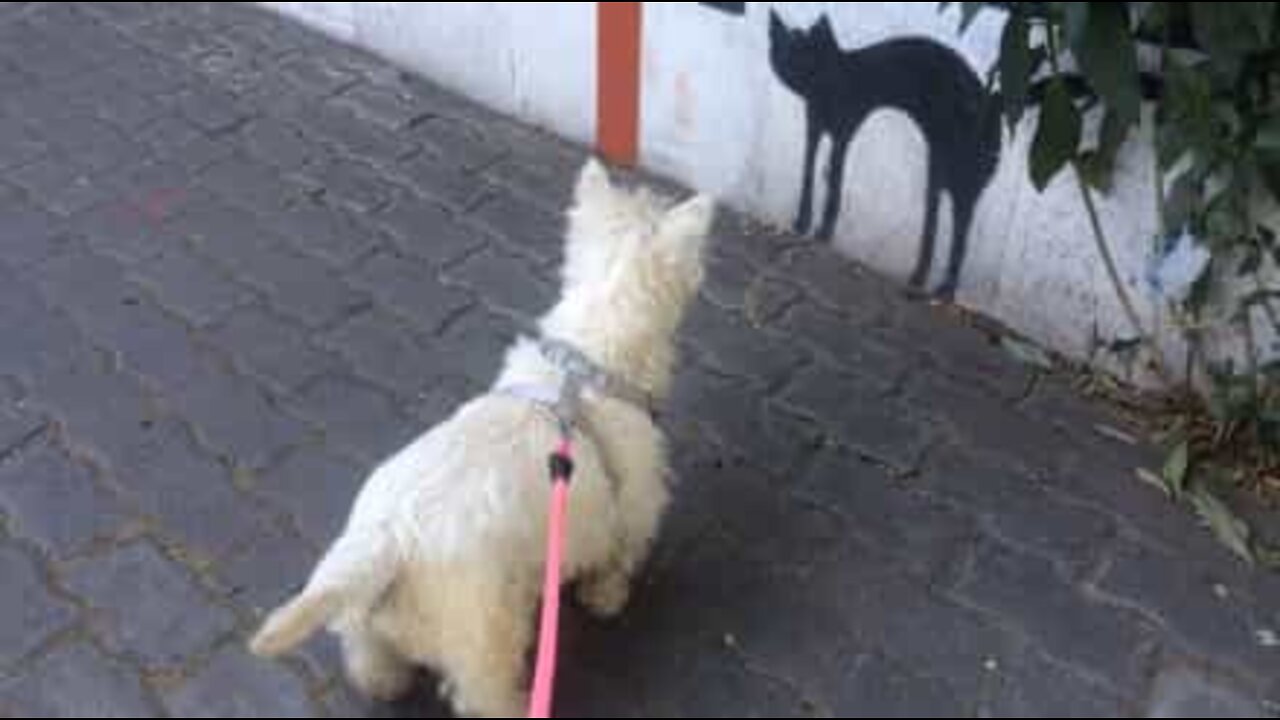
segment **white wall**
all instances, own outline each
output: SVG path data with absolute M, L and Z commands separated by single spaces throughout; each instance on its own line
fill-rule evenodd
M 770 64 L 769 14 L 772 4 L 791 27 L 808 27 L 826 13 L 832 17 L 842 48 L 859 48 L 894 37 L 924 35 L 959 50 L 982 75 L 994 62 L 1004 19 L 995 13 L 986 14 L 966 37 L 957 36 L 958 15 L 939 15 L 935 3 L 749 3 L 747 19 L 738 18 L 679 3 L 647 3 L 644 159 L 649 165 L 719 194 L 786 227 L 792 223 L 799 205 L 806 124 L 804 102 L 776 79 Z M 1099 260 L 1075 184 L 1065 180 L 1040 196 L 1028 182 L 1024 159 L 1030 131 L 1007 139 L 1000 169 L 980 204 L 958 300 L 1077 359 L 1089 356 L 1097 338 L 1111 340 L 1132 335 Z M 848 160 L 845 208 L 835 243 L 848 254 L 905 282 L 915 265 L 924 219 L 926 142 L 907 116 L 888 110 L 875 117 L 856 140 Z M 1103 204 L 1107 229 L 1116 239 L 1122 267 L 1148 314 L 1158 304 L 1144 292 L 1143 274 L 1155 229 L 1150 158 L 1138 153 L 1125 157 L 1117 193 Z M 945 263 L 950 235 L 949 213 L 944 209 L 934 273 Z
M 596 17 L 594 3 L 424 2 L 273 2 L 264 4 L 344 40 L 369 48 L 446 86 L 498 110 L 554 130 L 578 142 L 592 143 L 596 124 Z
M 736 206 L 788 227 L 798 213 L 806 121 L 804 102 L 780 82 L 770 65 L 770 11 L 775 7 L 790 27 L 808 27 L 821 16 L 830 16 L 842 49 L 857 49 L 902 36 L 925 36 L 961 52 L 974 72 L 984 76 L 996 57 L 1003 21 L 998 13 L 986 13 L 968 36 L 958 37 L 958 14 L 939 15 L 936 3 L 749 3 L 746 17 L 732 16 L 691 3 L 645 2 L 641 150 L 644 165 L 715 193 Z M 594 137 L 596 110 L 596 9 L 594 3 L 373 3 L 267 3 L 329 32 L 375 50 L 491 106 L 587 143 Z M 1071 357 L 1094 360 L 1098 344 L 1133 336 L 1101 262 L 1075 184 L 1066 178 L 1041 196 L 1028 183 L 1025 160 L 1030 127 L 1006 139 L 1001 162 L 978 207 L 958 300 Z M 834 242 L 850 256 L 904 281 L 915 264 L 923 225 L 927 144 L 921 131 L 905 114 L 882 111 L 858 135 L 849 156 L 844 210 Z M 1156 324 L 1160 304 L 1144 280 L 1156 228 L 1151 158 L 1137 145 L 1123 160 L 1115 194 L 1103 202 L 1104 221 L 1124 276 L 1149 326 Z M 946 265 L 950 224 L 949 201 L 944 206 L 934 273 Z

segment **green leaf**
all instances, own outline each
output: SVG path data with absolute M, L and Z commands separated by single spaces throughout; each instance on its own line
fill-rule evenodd
M 1258 560 L 1253 547 L 1253 532 L 1247 523 L 1242 520 L 1221 500 L 1205 487 L 1195 488 L 1189 497 L 1193 508 L 1222 544 L 1247 563 L 1254 566 Z
M 1255 379 L 1238 375 L 1233 368 L 1228 368 L 1216 381 L 1211 406 L 1215 419 L 1222 424 L 1249 423 L 1258 414 L 1258 396 Z
M 1147 40 L 1162 39 L 1166 36 L 1170 21 L 1171 10 L 1170 3 L 1164 2 L 1152 2 L 1139 5 L 1138 10 L 1140 17 L 1140 24 L 1139 33 L 1142 38 Z
M 1118 356 L 1129 356 L 1140 351 L 1144 343 L 1143 338 L 1137 337 L 1118 339 L 1107 343 L 1105 348 L 1108 352 Z
M 1188 486 L 1192 464 L 1191 448 L 1189 442 L 1183 440 L 1171 453 L 1166 462 L 1162 477 L 1169 493 L 1174 497 L 1182 497 L 1185 493 Z
M 1140 120 L 1142 99 L 1137 47 L 1132 35 L 1127 2 L 1095 2 L 1090 5 L 1084 30 L 1072 47 L 1081 68 L 1095 90 L 1121 122 L 1132 124 Z
M 1164 226 L 1169 233 L 1176 235 L 1189 228 L 1198 212 L 1201 200 L 1200 195 L 1201 184 L 1193 172 L 1187 171 L 1178 176 L 1169 189 L 1165 201 L 1165 209 Z
M 1250 13 L 1252 26 L 1258 29 L 1261 42 L 1265 45 L 1272 39 L 1273 26 L 1276 20 L 1277 6 L 1275 2 L 1256 2 L 1254 3 L 1244 3 L 1246 12 Z
M 1208 307 L 1212 299 L 1215 285 L 1214 280 L 1216 273 L 1216 261 L 1211 261 L 1202 274 L 1192 286 L 1191 291 L 1183 305 L 1194 311 L 1198 315 Z
M 1004 29 L 1000 65 L 1001 90 L 1003 95 L 1006 116 L 1011 127 L 1019 126 L 1025 114 L 1028 102 L 1032 77 L 1037 68 L 1030 42 L 1030 23 L 1024 15 L 1015 12 L 1009 19 Z
M 1100 131 L 1100 147 L 1103 152 L 1114 157 L 1123 147 L 1129 138 L 1135 126 L 1118 113 L 1108 112 L 1104 119 L 1103 125 Z
M 1114 165 L 1107 160 L 1097 149 L 1085 152 L 1081 157 L 1078 164 L 1082 176 L 1089 187 L 1103 193 L 1109 193 L 1112 188 L 1112 180 Z
M 1251 277 L 1258 274 L 1262 267 L 1265 258 L 1261 246 L 1253 246 L 1244 254 L 1238 269 L 1238 276 L 1242 278 Z
M 1147 468 L 1139 468 L 1136 473 L 1139 480 L 1168 497 L 1172 497 L 1168 486 L 1164 479 Z
M 1059 79 L 1050 85 L 1044 104 L 1035 140 L 1032 147 L 1031 170 L 1032 181 L 1039 192 L 1044 192 L 1058 175 L 1077 158 L 1083 134 L 1083 120 L 1064 82 Z
M 1273 229 L 1264 225 L 1259 225 L 1256 229 L 1258 244 L 1265 250 L 1274 250 L 1278 248 L 1277 241 L 1280 240 L 1280 235 Z
M 1280 290 L 1268 290 L 1264 289 L 1253 292 L 1246 295 L 1240 300 L 1241 307 L 1246 310 L 1251 310 L 1255 308 L 1280 301 Z M 1280 366 L 1276 366 L 1279 370 Z
M 1257 549 L 1256 554 L 1259 565 L 1264 568 L 1270 570 L 1280 570 L 1280 548 L 1270 547 L 1262 547 Z M 1273 634 L 1268 637 L 1265 633 L 1268 631 L 1262 631 L 1259 638 L 1262 645 L 1268 648 L 1276 648 L 1280 647 L 1280 639 Z
M 1217 192 L 1208 202 L 1205 211 L 1205 225 L 1208 236 L 1220 243 L 1235 244 L 1247 237 L 1253 228 L 1249 225 L 1247 207 L 1249 203 L 1247 190 L 1238 184 L 1232 183 Z
M 1208 54 L 1213 64 L 1227 76 L 1233 78 L 1240 73 L 1245 58 L 1249 55 L 1266 49 L 1268 37 L 1272 30 L 1276 9 L 1276 3 L 1219 2 L 1191 2 L 1193 25 L 1197 40 Z
M 1001 342 L 1003 349 L 1016 361 L 1030 368 L 1046 371 L 1051 371 L 1056 367 L 1052 357 L 1043 349 L 1021 339 L 1006 335 Z
M 1259 128 L 1255 143 L 1255 149 L 1264 152 L 1280 152 L 1280 116 L 1273 116 L 1265 121 Z
M 1159 128 L 1157 139 L 1157 149 L 1159 162 L 1161 170 L 1169 170 L 1177 166 L 1191 149 L 1192 144 L 1188 135 L 1182 131 L 1181 127 L 1172 123 L 1166 123 Z
M 1261 151 L 1257 153 L 1256 160 L 1258 173 L 1261 179 L 1274 199 L 1280 200 L 1280 152 Z
M 1093 188 L 1105 191 L 1110 191 L 1119 153 L 1124 146 L 1134 126 L 1124 121 L 1116 112 L 1107 111 L 1099 134 L 1098 147 L 1088 154 L 1082 166 L 1086 180 Z
M 1075 2 L 1061 2 L 1064 29 L 1068 44 L 1073 47 L 1083 39 L 1087 31 L 1091 15 L 1090 11 L 1092 6 L 1106 3 Z
M 1214 142 L 1218 117 L 1214 99 L 1213 77 L 1206 63 L 1187 64 L 1174 61 L 1169 64 L 1167 94 L 1162 110 L 1166 125 L 1176 128 L 1178 138 L 1189 147 L 1209 148 Z M 1180 157 L 1170 158 L 1168 153 L 1162 151 L 1162 160 L 1179 161 Z

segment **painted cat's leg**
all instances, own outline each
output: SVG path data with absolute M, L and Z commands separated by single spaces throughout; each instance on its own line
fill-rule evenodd
M 926 213 L 923 233 L 920 242 L 917 264 L 910 280 L 910 287 L 913 291 L 922 292 L 930 280 L 936 248 L 940 212 L 942 197 L 942 190 L 937 177 L 937 172 L 931 167 L 926 195 Z
M 853 139 L 851 135 L 836 138 L 833 144 L 828 172 L 828 185 L 825 211 L 819 237 L 823 240 L 830 240 L 834 237 L 841 214 L 843 205 L 845 177 L 849 151 Z
M 954 300 L 962 277 L 963 267 L 968 255 L 968 246 L 976 210 L 977 196 L 957 196 L 954 202 L 954 234 L 946 277 L 937 294 L 938 299 L 949 302 Z
M 803 186 L 800 203 L 801 205 L 794 229 L 797 234 L 804 235 L 809 233 L 812 227 L 816 167 L 821 135 L 815 122 L 811 119 L 808 124 L 808 134 L 806 145 L 803 174 Z

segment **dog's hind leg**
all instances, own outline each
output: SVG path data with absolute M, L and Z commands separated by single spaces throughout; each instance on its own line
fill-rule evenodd
M 341 633 L 344 656 L 348 677 L 357 690 L 366 697 L 383 702 L 391 702 L 401 699 L 411 690 L 415 675 L 415 667 L 406 660 L 387 642 L 378 636 L 366 623 L 356 627 L 344 628 Z
M 578 598 L 591 613 L 603 619 L 609 619 L 621 613 L 629 602 L 635 576 L 647 562 L 670 496 L 663 479 L 664 467 L 658 452 L 634 452 L 627 446 L 617 444 L 608 448 L 614 459 L 614 471 L 618 473 L 618 526 L 614 532 L 614 548 L 606 564 L 585 577 L 578 590 Z M 648 447 L 659 448 L 661 443 L 655 439 Z
M 536 585 L 526 589 L 479 571 L 450 579 L 458 584 L 439 627 L 442 640 L 439 649 L 441 670 L 455 710 L 461 716 L 491 718 L 522 718 L 526 711 L 527 694 L 525 690 L 527 656 L 533 641 L 533 621 L 537 603 Z

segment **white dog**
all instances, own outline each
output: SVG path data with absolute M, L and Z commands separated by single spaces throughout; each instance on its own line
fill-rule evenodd
M 550 495 L 547 460 L 562 436 L 555 415 L 535 397 L 558 397 L 568 378 L 581 387 L 575 414 L 576 472 L 571 494 L 565 564 L 565 582 L 577 582 L 580 601 L 593 612 L 608 618 L 625 609 L 633 576 L 646 559 L 668 501 L 666 443 L 648 410 L 629 395 L 611 389 L 630 388 L 660 402 L 669 392 L 678 327 L 703 278 L 703 252 L 715 209 L 704 195 L 676 206 L 646 191 L 616 188 L 601 165 L 593 161 L 582 172 L 571 212 L 561 301 L 539 324 L 543 338 L 517 341 L 493 392 L 474 400 L 378 469 L 359 496 L 344 534 L 331 548 L 301 595 L 276 612 L 253 642 L 254 653 L 271 658 L 290 651 L 326 625 L 342 638 L 350 679 L 364 694 L 391 700 L 409 691 L 416 665 L 438 670 L 457 714 L 480 717 L 522 717 L 525 711 L 526 656 L 534 640 L 536 611 L 540 598 Z M 568 367 L 565 356 L 591 367 L 589 374 Z

